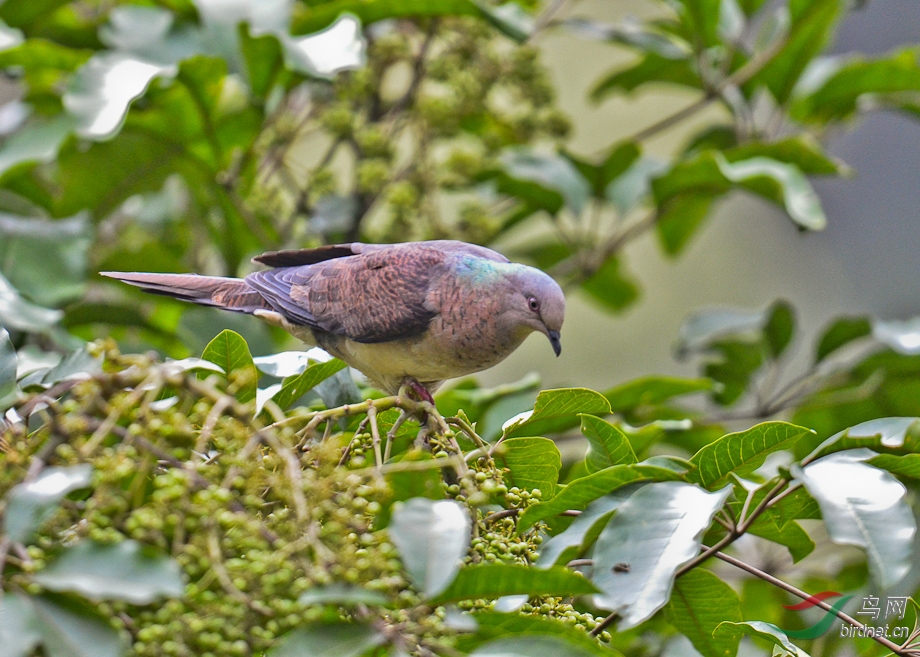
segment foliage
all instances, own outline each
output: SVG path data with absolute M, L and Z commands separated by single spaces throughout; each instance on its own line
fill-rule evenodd
M 654 230 L 664 254 L 681 255 L 720 199 L 739 190 L 774 205 L 797 230 L 820 230 L 828 220 L 809 178 L 847 174 L 847 167 L 825 154 L 820 139 L 829 129 L 880 108 L 916 117 L 920 67 L 915 47 L 873 58 L 823 55 L 849 6 L 839 0 L 669 2 L 654 19 L 611 25 L 557 16 L 560 4 L 455 0 L 344 0 L 286 3 L 167 0 L 155 3 L 6 0 L 0 7 L 0 66 L 22 91 L 8 115 L 19 118 L 0 146 L 0 457 L 0 655 L 16 657 L 94 655 L 654 655 L 690 645 L 703 657 L 737 655 L 742 639 L 781 654 L 806 655 L 784 632 L 804 625 L 787 596 L 839 590 L 841 601 L 816 603 L 838 616 L 847 601 L 881 592 L 914 596 L 920 401 L 918 323 L 842 317 L 818 335 L 811 358 L 795 357 L 796 312 L 782 300 L 761 311 L 703 311 L 688 319 L 679 335 L 678 356 L 699 361 L 697 378 L 647 376 L 601 392 L 576 387 L 544 391 L 533 378 L 486 391 L 468 379 L 438 393 L 436 407 L 358 386 L 342 363 L 319 351 L 283 352 L 285 338 L 253 323 L 130 292 L 87 275 L 102 268 L 245 275 L 247 259 L 261 251 L 340 241 L 452 238 L 487 244 L 517 232 L 539 236 L 511 248 L 608 312 L 623 311 L 641 295 L 621 252 L 634 238 Z M 689 106 L 592 154 L 570 153 L 563 141 L 569 128 L 533 41 L 551 28 L 632 50 L 635 61 L 604 76 L 590 93 L 595 100 L 673 84 L 695 95 Z M 723 110 L 665 162 L 645 153 L 644 142 L 715 104 Z M 918 632 L 857 641 L 860 654 L 917 654 Z M 793 567 L 827 541 L 856 549 L 805 571 Z M 833 632 L 804 648 L 838 655 L 853 645 Z M 584 457 L 558 447 L 571 437 L 584 441 Z

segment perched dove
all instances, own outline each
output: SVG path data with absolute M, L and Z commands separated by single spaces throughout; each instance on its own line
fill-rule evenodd
M 430 241 L 389 245 L 343 244 L 304 250 L 269 252 L 252 260 L 273 268 L 255 272 L 242 279 L 176 274 L 101 272 L 105 275 L 153 292 L 200 304 L 254 315 L 285 329 L 309 345 L 317 345 L 365 374 L 372 382 L 393 395 L 406 383 L 426 399 L 446 379 L 463 376 L 494 366 L 512 353 L 533 330 L 547 336 L 557 356 L 561 353 L 560 332 L 564 317 L 565 302 L 562 290 L 552 278 L 535 268 L 511 262 L 491 249 L 456 241 Z

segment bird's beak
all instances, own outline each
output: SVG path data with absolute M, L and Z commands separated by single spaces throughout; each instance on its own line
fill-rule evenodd
M 561 348 L 560 333 L 557 331 L 548 331 L 547 335 L 549 339 L 556 356 L 558 357 L 561 353 L 562 347 Z

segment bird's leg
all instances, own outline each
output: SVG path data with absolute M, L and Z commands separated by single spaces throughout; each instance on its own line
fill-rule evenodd
M 430 392 L 417 380 L 413 378 L 408 378 L 405 384 L 416 393 L 421 401 L 427 402 L 434 406 L 434 400 Z

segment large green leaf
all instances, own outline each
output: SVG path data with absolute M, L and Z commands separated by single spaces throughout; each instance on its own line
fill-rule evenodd
M 49 331 L 61 318 L 63 314 L 61 311 L 41 307 L 25 300 L 5 277 L 0 274 L 0 321 L 7 329 L 32 333 L 41 333 Z
M 818 196 L 801 170 L 794 166 L 765 157 L 755 157 L 730 163 L 722 157 L 716 156 L 716 162 L 722 175 L 729 181 L 740 184 L 766 198 L 782 204 L 790 218 L 803 229 L 814 230 L 824 229 L 826 223 L 826 217 L 821 206 Z
M 477 646 L 489 640 L 512 636 L 530 637 L 544 635 L 559 637 L 597 657 L 621 657 L 621 654 L 602 644 L 582 630 L 563 622 L 545 617 L 508 613 L 499 613 L 492 611 L 480 611 L 473 616 L 479 626 L 476 634 L 457 637 L 457 647 L 465 653 L 470 652 Z
M 32 604 L 37 620 L 37 626 L 40 630 L 44 652 L 49 657 L 122 657 L 127 646 L 124 637 L 103 620 L 84 607 L 62 598 L 47 596 L 31 597 Z
M 593 164 L 568 153 L 563 153 L 564 157 L 570 161 L 589 184 L 594 198 L 601 200 L 605 199 L 608 186 L 630 168 L 640 156 L 640 148 L 633 142 L 625 142 L 615 147 L 604 160 L 597 164 Z
M 612 412 L 621 414 L 625 414 L 644 406 L 655 406 L 676 397 L 710 390 L 712 386 L 712 380 L 702 378 L 692 379 L 664 376 L 647 376 L 629 382 L 608 390 L 604 394 L 611 406 Z
M 182 597 L 185 587 L 180 567 L 177 562 L 154 548 L 145 546 L 133 540 L 125 540 L 120 543 L 107 545 L 85 540 L 67 548 L 42 571 L 33 576 L 35 580 L 47 589 L 57 591 L 70 591 L 95 600 L 120 600 L 137 605 L 144 605 L 165 597 Z
M 716 634 L 720 635 L 735 636 L 739 631 L 750 636 L 758 637 L 767 641 L 783 652 L 773 654 L 780 654 L 784 657 L 810 657 L 803 650 L 792 644 L 784 632 L 774 625 L 761 621 L 751 621 L 735 622 L 727 621 L 716 629 Z
M 308 391 L 314 388 L 320 383 L 346 367 L 346 362 L 336 359 L 332 359 L 325 362 L 318 362 L 311 365 L 300 374 L 289 377 L 284 380 L 280 389 L 270 399 L 283 410 L 287 410 L 290 406 Z M 268 417 L 268 411 L 263 408 L 261 415 Z
M 807 466 L 793 470 L 820 505 L 823 518 L 831 539 L 836 543 L 861 547 L 867 552 L 870 573 L 875 583 L 883 589 L 891 587 L 902 579 L 914 561 L 913 542 L 916 531 L 916 521 L 905 499 L 907 489 L 889 473 L 866 464 L 874 454 L 866 449 L 857 449 L 826 456 Z
M 639 295 L 639 289 L 637 283 L 622 271 L 620 258 L 610 257 L 600 267 L 597 271 L 581 284 L 581 288 L 594 300 L 600 303 L 603 308 L 610 311 L 617 312 L 622 310 L 636 301 Z
M 836 433 L 823 442 L 806 458 L 806 462 L 812 462 L 825 456 L 848 449 L 865 448 L 876 450 L 915 452 L 920 446 L 920 417 L 888 417 L 870 420 Z
M 8 403 L 11 403 L 15 396 L 18 389 L 17 382 L 17 358 L 15 349 L 5 328 L 0 323 L 0 412 L 4 411 Z
M 449 587 L 434 598 L 430 603 L 435 605 L 464 600 L 483 598 L 496 598 L 508 595 L 526 595 L 530 597 L 545 596 L 566 596 L 596 593 L 597 589 L 584 577 L 580 574 L 562 567 L 555 567 L 540 569 L 518 564 L 493 563 L 469 566 L 461 569 Z
M 0 593 L 0 650 L 0 654 L 4 657 L 28 657 L 33 654 L 34 649 L 41 641 L 41 634 L 36 615 L 29 599 L 23 595 Z
M 563 199 L 566 206 L 576 215 L 580 215 L 591 194 L 590 184 L 570 161 L 561 155 L 545 155 L 521 148 L 513 148 L 505 151 L 501 158 L 504 174 L 512 180 L 535 184 L 557 194 Z
M 688 637 L 697 651 L 705 657 L 733 657 L 737 652 L 741 637 L 740 632 L 734 635 L 727 633 L 713 634 L 721 622 L 739 622 L 742 618 L 740 599 L 730 585 L 708 570 L 697 568 L 685 574 L 676 580 L 666 611 L 668 621 L 683 634 Z
M 835 320 L 824 330 L 817 344 L 815 358 L 815 363 L 820 362 L 839 349 L 854 341 L 872 334 L 872 325 L 867 317 L 846 317 Z
M 681 474 L 671 469 L 652 465 L 634 464 L 614 466 L 575 480 L 566 485 L 553 499 L 529 506 L 519 518 L 517 528 L 518 533 L 524 532 L 537 522 L 568 510 L 581 510 L 593 501 L 622 487 L 635 482 L 662 481 L 678 480 L 682 478 Z
M 731 491 L 730 487 L 711 493 L 691 484 L 680 482 L 656 482 L 641 487 L 617 509 L 595 544 L 591 580 L 604 592 L 594 596 L 594 605 L 620 615 L 619 629 L 633 627 L 650 617 L 668 602 L 677 569 L 699 554 L 702 537 L 716 512 L 721 508 Z
M 543 568 L 559 564 L 564 565 L 567 561 L 585 552 L 597 537 L 612 514 L 634 491 L 636 486 L 625 486 L 590 503 L 565 530 L 544 541 L 541 545 L 536 567 Z
M 505 479 L 509 486 L 515 486 L 524 490 L 541 490 L 544 499 L 551 499 L 555 494 L 560 470 L 562 465 L 560 452 L 553 441 L 540 437 L 524 437 L 505 440 L 495 451 L 496 463 L 510 471 L 505 474 Z
M 303 657 L 307 655 L 321 655 L 325 657 L 359 657 L 368 651 L 386 642 L 386 636 L 370 625 L 341 623 L 333 625 L 323 625 L 299 628 L 283 636 L 277 645 L 266 653 L 266 657 Z
M 793 115 L 799 119 L 822 124 L 827 122 L 848 118 L 857 112 L 859 101 L 864 97 L 871 94 L 885 104 L 888 98 L 895 107 L 899 104 L 897 94 L 907 96 L 920 90 L 920 65 L 918 61 L 920 51 L 915 47 L 901 50 L 887 56 L 875 59 L 855 58 L 845 63 L 815 90 L 797 99 L 793 106 Z
M 697 481 L 707 488 L 712 489 L 720 488 L 728 482 L 731 474 L 742 475 L 750 473 L 762 464 L 767 456 L 773 452 L 793 446 L 798 440 L 807 435 L 815 435 L 812 430 L 783 422 L 764 422 L 744 431 L 729 434 L 706 446 L 694 455 L 690 461 L 698 467 L 687 476 L 692 481 Z
M 56 510 L 58 504 L 68 493 L 89 486 L 92 476 L 92 466 L 87 463 L 63 467 L 48 467 L 41 471 L 33 480 L 14 486 L 7 495 L 7 505 L 3 520 L 3 530 L 12 541 L 19 542 L 26 542 L 35 530 Z
M 636 463 L 637 459 L 627 436 L 618 428 L 602 419 L 592 415 L 581 414 L 581 430 L 589 445 L 585 458 L 586 469 L 590 473 L 596 472 L 612 466 Z
M 526 633 L 520 636 L 513 636 L 495 639 L 482 645 L 471 653 L 469 657 L 590 657 L 597 654 L 578 644 L 561 637 L 539 634 Z
M 795 563 L 814 551 L 815 544 L 807 533 L 795 520 L 820 518 L 820 511 L 817 504 L 804 488 L 799 488 L 764 510 L 747 530 L 752 534 L 787 547 Z M 779 482 L 779 478 L 773 478 L 751 492 L 737 482 L 735 486 L 735 499 L 728 503 L 734 517 L 738 518 L 746 505 L 748 510 L 756 509 L 768 492 L 773 490 Z
M 744 85 L 750 95 L 759 86 L 766 86 L 780 103 L 787 101 L 806 67 L 817 54 L 824 48 L 845 8 L 845 3 L 840 0 L 797 0 L 789 3 L 791 23 L 788 35 L 781 48 L 760 71 Z
M 564 388 L 541 391 L 538 395 L 532 412 L 524 413 L 508 422 L 503 430 L 507 437 L 539 435 L 565 429 L 578 424 L 578 414 L 582 413 L 604 415 L 610 413 L 610 406 L 605 397 L 596 391 L 584 388 Z
M 295 6 L 291 22 L 291 31 L 294 35 L 314 33 L 327 27 L 344 12 L 354 14 L 364 26 L 383 20 L 405 17 L 423 17 L 462 15 L 481 17 L 513 39 L 522 40 L 529 36 L 522 31 L 518 22 L 510 20 L 500 12 L 497 16 L 494 10 L 487 5 L 470 0 L 332 0 L 324 3 L 299 3 Z
M 629 93 L 646 84 L 664 83 L 699 89 L 701 84 L 699 77 L 688 59 L 674 59 L 666 58 L 654 53 L 648 53 L 638 63 L 631 67 L 618 70 L 603 77 L 592 89 L 590 98 L 596 102 L 616 93 Z
M 870 465 L 887 471 L 895 475 L 912 479 L 920 479 L 920 454 L 907 454 L 903 455 L 881 454 L 871 458 L 866 462 Z
M 325 586 L 313 587 L 309 589 L 298 598 L 298 603 L 304 605 L 334 604 L 339 605 L 358 605 L 383 606 L 388 602 L 387 597 L 379 592 L 368 590 L 359 586 L 340 584 L 332 584 Z
M 791 305 L 787 302 L 781 300 L 774 303 L 768 311 L 767 319 L 764 326 L 764 337 L 771 356 L 775 359 L 779 358 L 789 345 L 795 332 L 795 316 Z
M 467 511 L 456 502 L 449 500 L 434 501 L 426 498 L 414 498 L 395 506 L 389 528 L 390 539 L 398 549 L 404 565 L 410 577 L 420 592 L 427 598 L 437 596 L 450 585 L 460 568 L 460 559 L 466 555 L 470 540 L 470 521 Z
M 202 358 L 216 364 L 222 368 L 230 380 L 235 382 L 238 387 L 236 394 L 237 399 L 242 403 L 248 402 L 255 398 L 258 380 L 258 374 L 246 340 L 236 332 L 226 329 L 213 339 L 205 348 L 202 354 Z

